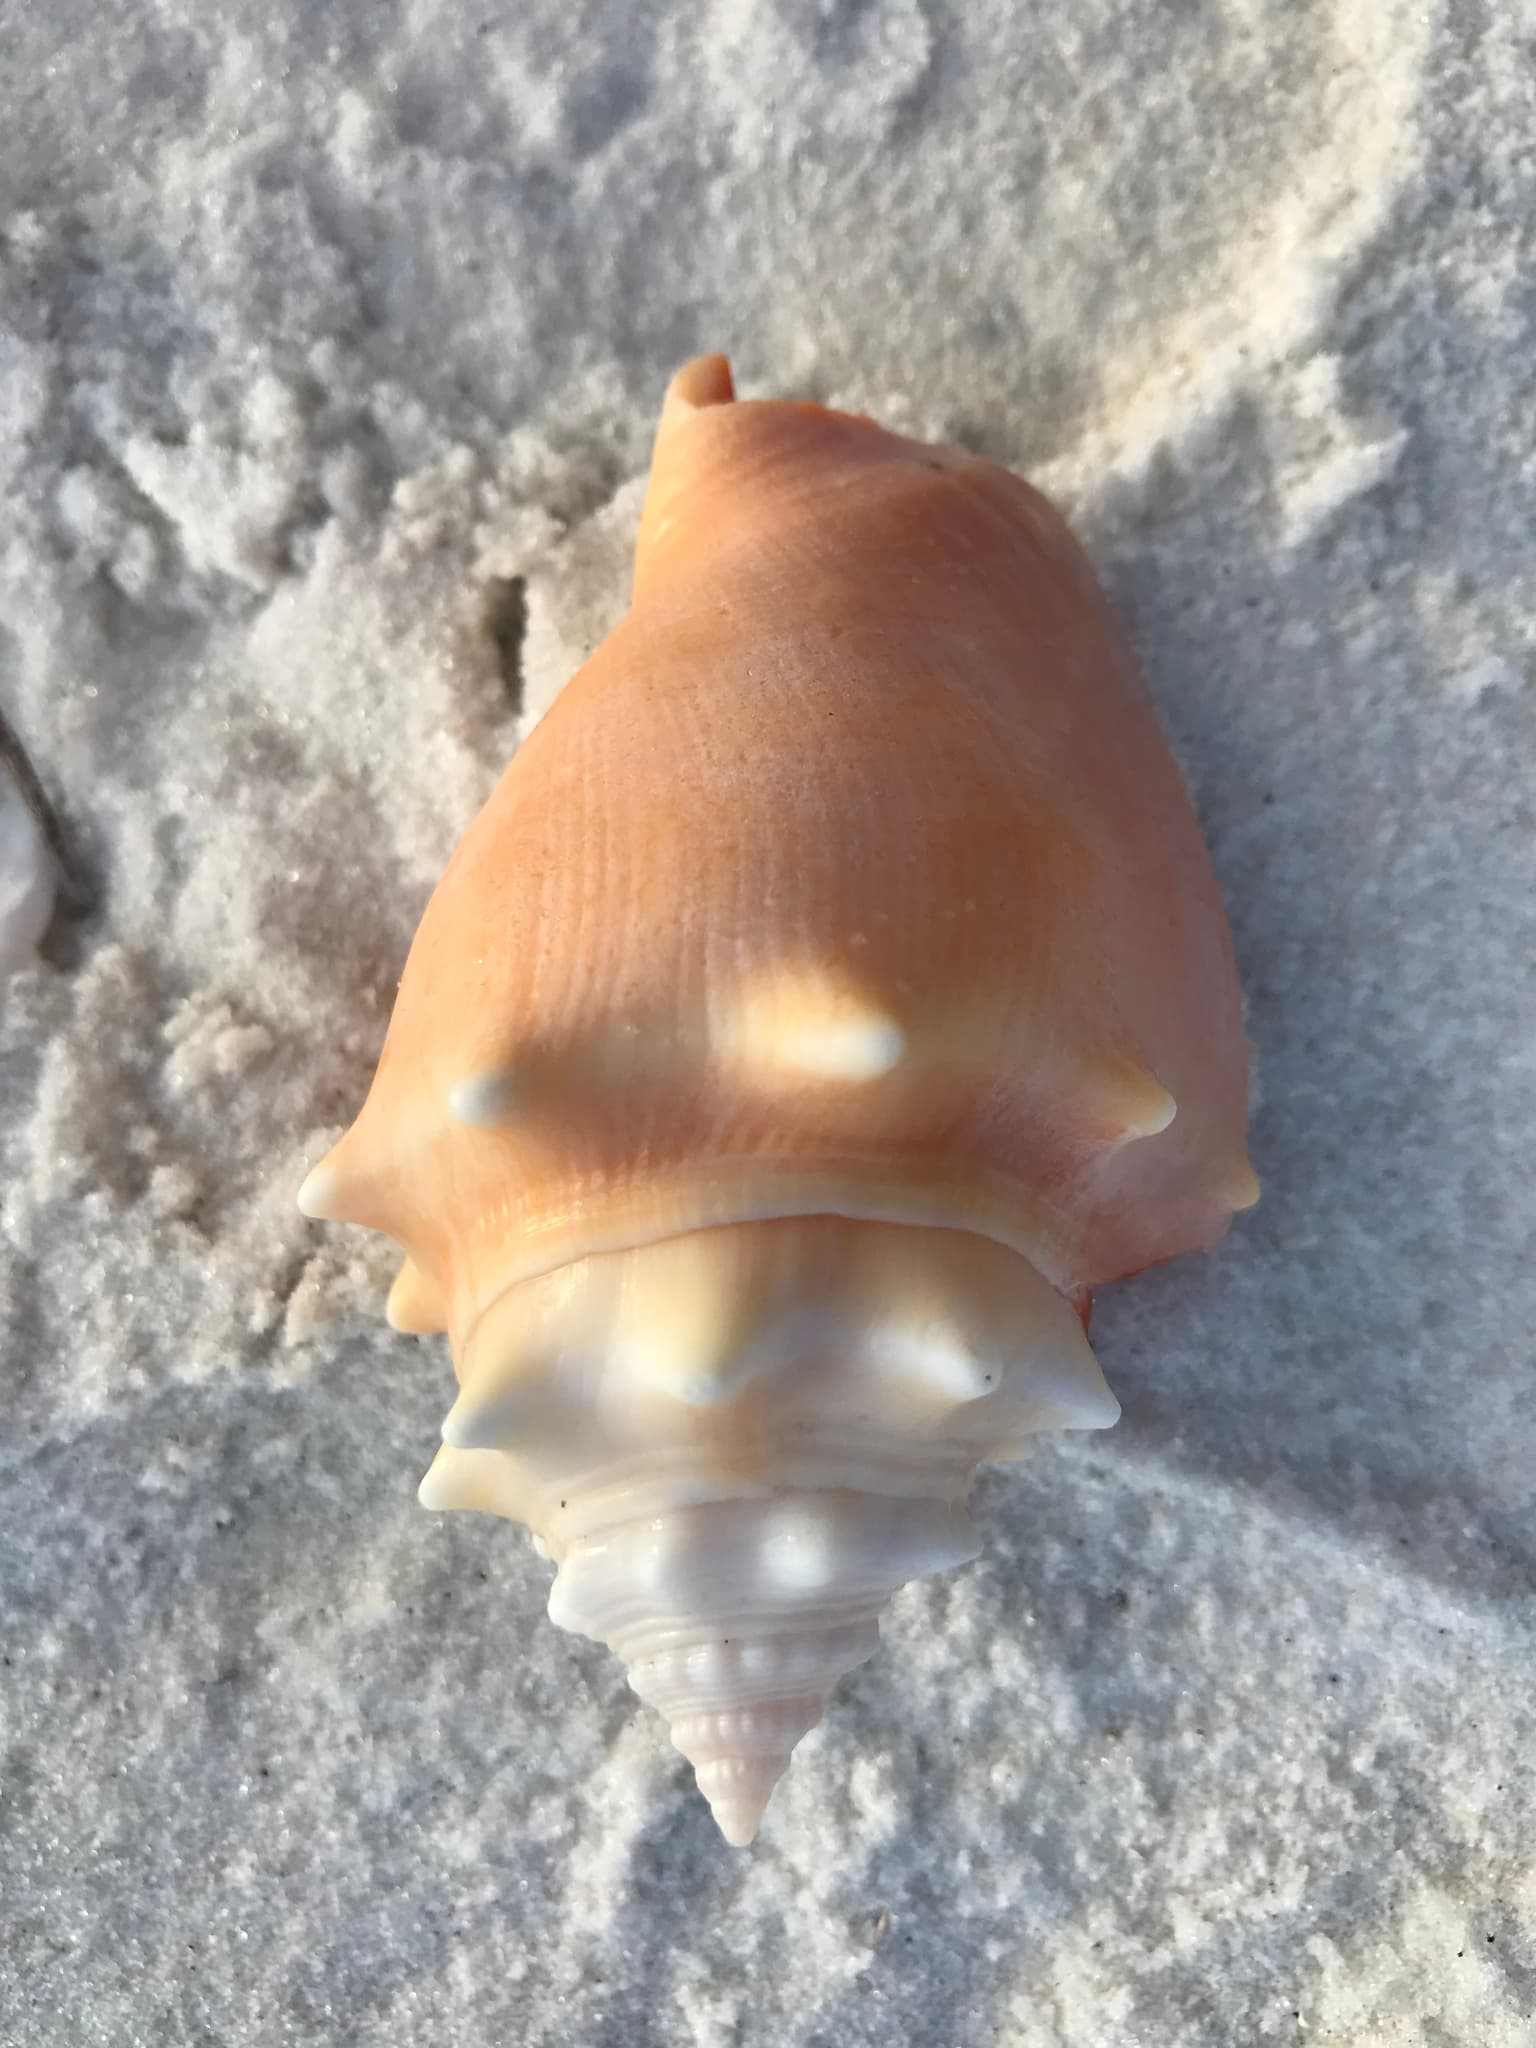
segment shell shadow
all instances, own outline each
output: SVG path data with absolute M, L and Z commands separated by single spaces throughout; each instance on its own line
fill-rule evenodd
M 1500 1055 L 1518 1041 L 1531 955 L 1531 901 L 1511 852 L 1529 843 L 1529 804 L 1519 789 L 1516 706 L 1498 699 L 1454 707 L 1424 628 L 1391 594 L 1390 557 L 1425 481 L 1413 468 L 1346 505 L 1304 543 L 1282 550 L 1261 510 L 1277 500 L 1254 422 L 1241 421 L 1210 497 L 1198 475 L 1166 468 L 1136 505 L 1118 508 L 1089 542 L 1134 640 L 1191 783 L 1231 916 L 1261 1081 L 1251 1145 L 1266 1195 L 1219 1249 L 1102 1294 L 1095 1317 L 1095 1345 L 1126 1412 L 1120 1429 L 1164 1456 L 1394 1544 L 1404 1564 L 1439 1581 L 1475 1580 L 1482 1598 L 1529 1588 L 1536 1565 L 1522 1359 L 1536 1299 L 1516 1198 L 1524 1171 L 1504 1127 L 1530 1127 L 1536 1107 L 1499 1081 Z M 1440 528 L 1444 584 L 1458 576 L 1454 529 Z

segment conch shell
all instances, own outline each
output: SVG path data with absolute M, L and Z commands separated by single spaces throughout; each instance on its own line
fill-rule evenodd
M 680 370 L 667 393 L 640 530 L 631 610 L 534 729 L 452 859 L 415 936 L 375 1080 L 359 1119 L 301 1190 L 304 1211 L 386 1231 L 407 1253 L 387 1306 L 397 1330 L 448 1333 L 462 1387 L 420 1496 L 430 1508 L 479 1508 L 529 1524 L 557 1564 L 551 1617 L 616 1649 L 636 1691 L 665 1715 L 729 1841 L 750 1841 L 772 1789 L 838 1678 L 877 1650 L 879 1612 L 896 1586 L 977 1553 L 964 1502 L 978 1461 L 1014 1456 L 1037 1429 L 1107 1426 L 1118 1414 L 1085 1337 L 1091 1288 L 1216 1239 L 1258 1192 L 1245 1152 L 1246 1042 L 1227 924 L 1185 790 L 1084 556 L 1046 499 L 998 466 L 809 403 L 735 401 L 726 361 L 708 356 Z

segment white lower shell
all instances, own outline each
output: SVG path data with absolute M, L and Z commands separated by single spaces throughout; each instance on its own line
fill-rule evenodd
M 529 1524 L 559 1564 L 549 1611 L 559 1625 L 607 1643 L 626 1663 L 634 1689 L 664 1715 L 729 1841 L 749 1842 L 795 1744 L 817 1721 L 835 1681 L 878 1649 L 878 1613 L 901 1583 L 970 1560 L 978 1548 L 963 1504 L 979 1461 L 1012 1457 L 1041 1428 L 1108 1426 L 1118 1415 L 1074 1307 L 1014 1251 L 971 1233 L 816 1215 L 725 1226 L 587 1259 L 505 1290 L 481 1315 L 461 1348 L 462 1389 L 420 1496 L 429 1508 L 482 1508 Z

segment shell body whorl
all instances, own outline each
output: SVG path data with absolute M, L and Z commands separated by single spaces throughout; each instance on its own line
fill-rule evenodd
M 963 1502 L 978 1460 L 1010 1455 L 1035 1428 L 1102 1425 L 1116 1413 L 1083 1334 L 1091 1288 L 1217 1238 L 1256 1191 L 1244 1151 L 1246 1048 L 1226 922 L 1187 796 L 1084 557 L 1044 498 L 993 465 L 806 404 L 734 401 L 721 359 L 680 371 L 663 414 L 639 539 L 632 609 L 527 739 L 446 871 L 413 944 L 375 1083 L 357 1123 L 305 1186 L 306 1208 L 387 1230 L 409 1254 L 388 1306 L 400 1329 L 448 1329 L 462 1388 L 422 1496 L 433 1506 L 482 1506 L 530 1523 L 558 1562 L 553 1617 L 613 1644 L 672 1725 L 731 1839 L 748 1839 L 773 1783 L 837 1677 L 875 1649 L 878 1611 L 896 1585 L 974 1554 Z

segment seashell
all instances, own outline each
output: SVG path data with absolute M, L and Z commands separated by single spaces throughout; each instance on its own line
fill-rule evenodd
M 1037 1430 L 1107 1426 L 1118 1414 L 1085 1335 L 1093 1288 L 1214 1240 L 1258 1192 L 1244 1149 L 1247 1047 L 1227 924 L 1187 795 L 1085 557 L 1044 497 L 994 464 L 804 402 L 737 402 L 722 357 L 683 368 L 667 392 L 640 529 L 631 609 L 527 739 L 442 876 L 411 949 L 377 1074 L 360 1116 L 300 1192 L 306 1212 L 387 1231 L 407 1254 L 386 1311 L 397 1330 L 448 1333 L 461 1387 L 420 1498 L 526 1522 L 556 1564 L 551 1618 L 616 1650 L 636 1691 L 665 1716 L 730 1842 L 749 1841 L 776 1782 L 840 1676 L 876 1652 L 880 1611 L 898 1585 L 977 1554 L 964 1503 L 979 1460 L 1015 1457 Z

